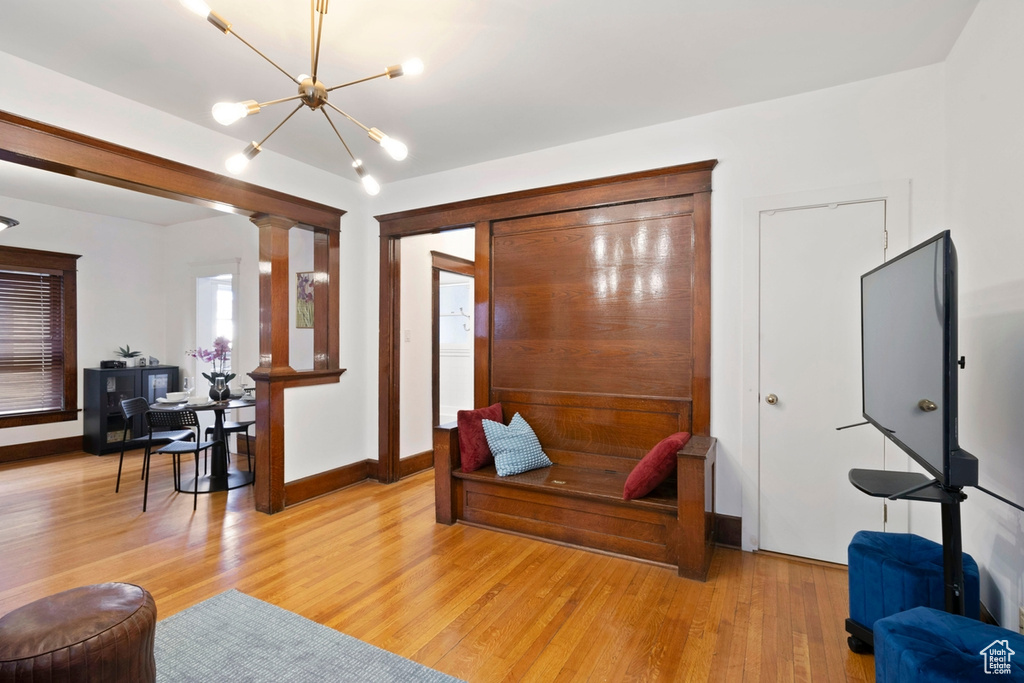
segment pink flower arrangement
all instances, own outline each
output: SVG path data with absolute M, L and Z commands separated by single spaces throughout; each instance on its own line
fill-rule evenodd
M 195 348 L 187 351 L 186 355 L 212 364 L 212 370 L 209 374 L 202 373 L 203 377 L 213 383 L 215 377 L 221 376 L 228 382 L 236 376 L 234 373 L 224 373 L 230 359 L 231 343 L 227 338 L 222 336 L 215 338 L 212 349 Z

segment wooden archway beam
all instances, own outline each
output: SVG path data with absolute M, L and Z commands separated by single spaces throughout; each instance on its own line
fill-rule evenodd
M 340 220 L 345 211 L 227 177 L 85 135 L 0 111 L 0 160 L 16 163 L 250 217 L 260 230 L 260 366 L 251 374 L 259 387 L 256 405 L 258 433 L 267 437 L 257 440 L 256 479 L 257 483 L 256 508 L 269 514 L 283 509 L 285 502 L 284 473 L 284 388 L 336 382 L 343 371 L 339 366 L 339 316 L 338 312 L 340 268 L 339 245 Z M 288 260 L 287 231 L 292 227 L 314 230 L 314 268 L 326 277 L 318 277 L 314 293 L 317 319 L 328 323 L 314 334 L 315 368 L 311 371 L 294 371 L 288 364 Z
M 340 219 L 345 211 L 200 169 L 78 133 L 0 111 L 0 159 L 76 177 L 251 217 L 261 214 L 286 216 L 299 224 L 331 231 L 340 231 Z

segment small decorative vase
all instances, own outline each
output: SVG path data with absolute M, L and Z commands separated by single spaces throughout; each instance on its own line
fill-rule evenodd
M 209 392 L 210 398 L 214 401 L 224 401 L 228 399 L 230 394 L 230 390 L 224 377 L 220 376 L 214 378 L 214 381 Z

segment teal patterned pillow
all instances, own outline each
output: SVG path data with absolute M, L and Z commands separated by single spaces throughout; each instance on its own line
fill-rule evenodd
M 553 465 L 553 463 L 543 451 L 538 439 L 530 426 L 517 412 L 507 426 L 491 420 L 483 419 L 482 424 L 487 443 L 493 455 L 498 476 L 507 476 Z

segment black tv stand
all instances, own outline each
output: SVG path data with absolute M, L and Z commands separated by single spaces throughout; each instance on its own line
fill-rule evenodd
M 854 487 L 870 496 L 939 503 L 941 508 L 942 537 L 945 593 L 945 609 L 948 613 L 965 615 L 962 539 L 960 503 L 967 498 L 960 487 L 942 487 L 938 481 L 919 473 L 860 469 L 852 469 L 849 473 L 849 480 Z M 870 628 L 847 619 L 847 632 L 870 648 L 873 644 L 873 635 Z M 851 639 L 851 649 L 855 645 Z

